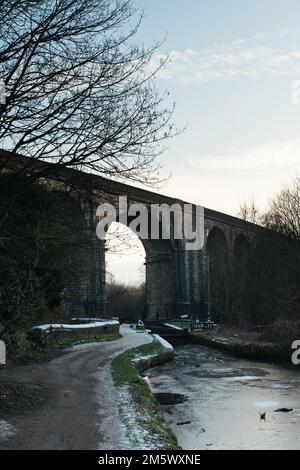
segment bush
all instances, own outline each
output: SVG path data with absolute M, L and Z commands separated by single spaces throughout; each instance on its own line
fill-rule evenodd
M 136 321 L 143 318 L 145 314 L 146 296 L 145 289 L 145 285 L 143 284 L 136 286 L 132 286 L 123 284 L 121 283 L 113 282 L 107 285 L 108 299 L 108 313 L 112 316 L 118 316 L 121 321 L 131 322 L 132 321 Z
M 271 343 L 279 344 L 285 347 L 291 347 L 292 342 L 295 340 L 300 339 L 300 320 L 293 321 L 289 320 L 282 319 L 278 319 L 265 329 L 264 333 L 260 337 L 261 340 Z

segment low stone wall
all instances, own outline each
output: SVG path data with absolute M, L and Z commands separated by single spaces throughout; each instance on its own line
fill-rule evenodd
M 93 336 L 97 335 L 112 334 L 118 334 L 119 332 L 120 325 L 118 321 L 106 321 L 101 322 L 97 322 L 85 324 L 78 324 L 74 325 L 64 324 L 50 324 L 33 327 L 28 333 L 28 338 L 35 342 L 44 343 L 61 337 L 70 336 L 74 337 L 78 336 L 87 335 Z
M 161 343 L 163 349 L 158 353 L 146 356 L 142 356 L 132 360 L 132 364 L 140 371 L 144 369 L 158 365 L 164 364 L 164 363 L 172 361 L 174 358 L 174 353 L 175 355 L 174 349 L 170 344 L 158 335 L 154 333 L 153 337 Z

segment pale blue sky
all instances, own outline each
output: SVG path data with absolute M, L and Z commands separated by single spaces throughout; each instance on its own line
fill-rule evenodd
M 161 192 L 235 215 L 242 201 L 253 198 L 261 208 L 266 207 L 269 198 L 300 173 L 300 106 L 292 103 L 292 84 L 300 78 L 300 1 L 295 0 L 135 0 L 136 4 L 145 7 L 145 16 L 136 40 L 147 44 L 168 36 L 153 61 L 168 53 L 171 60 L 157 78 L 157 87 L 170 91 L 170 99 L 176 102 L 175 122 L 180 126 L 188 122 L 187 130 L 169 143 L 169 148 L 160 160 L 165 166 L 164 173 L 172 172 L 172 177 Z M 110 261 L 111 270 L 121 279 L 132 281 L 141 275 L 136 275 L 139 258 L 130 258 Z

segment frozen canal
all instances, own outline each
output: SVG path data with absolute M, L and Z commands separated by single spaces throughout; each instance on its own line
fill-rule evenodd
M 176 355 L 173 362 L 149 370 L 145 374 L 152 390 L 163 405 L 167 422 L 175 433 L 183 449 L 300 449 L 300 371 L 283 367 L 232 358 L 218 351 L 197 345 L 176 346 Z M 266 413 L 266 420 L 260 420 L 260 413 Z M 275 411 L 284 408 L 292 411 Z

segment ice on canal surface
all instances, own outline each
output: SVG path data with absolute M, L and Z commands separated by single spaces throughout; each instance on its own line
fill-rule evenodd
M 174 361 L 147 371 L 149 384 L 158 397 L 162 397 L 161 403 L 165 411 L 166 420 L 177 436 L 180 445 L 185 449 L 300 449 L 300 370 L 291 368 L 232 358 L 220 352 L 197 345 L 183 345 L 175 348 L 176 353 Z M 172 400 L 171 394 L 183 395 L 186 400 Z M 289 412 L 274 412 L 282 408 L 293 409 Z M 266 420 L 260 419 L 260 413 L 266 412 Z

